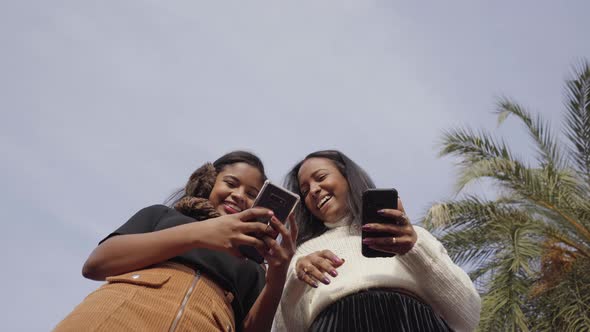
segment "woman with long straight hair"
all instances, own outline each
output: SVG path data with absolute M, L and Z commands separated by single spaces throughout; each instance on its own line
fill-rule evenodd
M 366 190 L 375 187 L 367 173 L 343 153 L 333 150 L 313 152 L 293 167 L 286 177 L 286 188 L 300 195 L 303 201 L 296 214 L 299 231 L 296 253 L 291 262 L 283 295 L 273 326 L 276 331 L 452 331 L 473 331 L 479 320 L 481 300 L 468 275 L 451 261 L 442 245 L 425 229 L 411 224 L 405 213 L 401 200 L 398 200 L 398 209 L 383 209 L 378 212 L 390 222 L 386 223 L 371 222 L 361 226 L 362 193 Z M 362 253 L 362 244 L 379 252 L 395 254 L 391 257 L 365 257 Z M 361 230 L 369 234 L 381 233 L 387 236 L 361 238 Z

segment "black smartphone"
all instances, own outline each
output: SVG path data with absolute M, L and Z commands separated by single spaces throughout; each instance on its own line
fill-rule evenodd
M 299 195 L 291 192 L 286 189 L 272 183 L 268 180 L 266 180 L 263 185 L 253 204 L 253 207 L 263 207 L 271 210 L 276 218 L 283 223 L 286 223 L 288 217 L 300 200 Z M 239 249 L 242 255 L 259 263 L 262 263 L 264 259 L 255 248 L 248 246 L 240 246 Z M 269 223 L 270 219 L 256 221 L 258 222 Z
M 392 189 L 369 189 L 364 192 L 362 196 L 362 224 L 375 223 L 391 223 L 391 219 L 380 215 L 377 211 L 384 209 L 397 209 L 398 205 L 398 193 L 396 189 L 390 188 Z M 362 255 L 366 257 L 393 257 L 395 254 L 375 250 L 370 248 L 364 244 L 362 244 Z M 362 231 L 362 239 L 369 237 L 382 237 L 391 236 L 391 233 L 384 233 L 366 232 Z

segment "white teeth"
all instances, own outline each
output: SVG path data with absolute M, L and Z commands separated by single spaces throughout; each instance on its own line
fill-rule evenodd
M 238 212 L 240 212 L 243 210 L 236 205 L 228 202 L 225 202 L 225 205 L 229 206 L 229 207 Z
M 318 209 L 322 207 L 328 200 L 332 198 L 332 196 L 331 195 L 327 195 L 318 203 L 317 207 Z

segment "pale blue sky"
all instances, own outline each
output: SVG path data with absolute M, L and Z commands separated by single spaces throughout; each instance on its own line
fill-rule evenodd
M 397 187 L 412 218 L 419 219 L 431 202 L 452 196 L 454 170 L 451 159 L 436 159 L 436 144 L 442 131 L 458 124 L 495 129 L 494 103 L 496 96 L 509 95 L 559 125 L 563 94 L 563 82 L 575 61 L 590 56 L 588 1 L 470 1 L 420 2 L 335 0 L 274 2 L 256 1 L 17 1 L 0 3 L 0 150 L 2 157 L 0 192 L 5 224 L 0 246 L 3 265 L 0 329 L 10 331 L 44 331 L 49 330 L 100 283 L 84 280 L 80 273 L 83 263 L 97 242 L 142 207 L 163 201 L 197 166 L 231 150 L 245 148 L 258 153 L 265 162 L 271 179 L 279 182 L 290 166 L 312 150 L 338 147 L 368 170 L 380 186 Z M 518 125 L 509 122 L 500 132 L 512 136 L 510 143 L 525 156 L 528 144 Z

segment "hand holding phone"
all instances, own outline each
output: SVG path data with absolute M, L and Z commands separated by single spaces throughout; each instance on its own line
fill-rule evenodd
M 391 189 L 369 189 L 364 192 L 362 196 L 362 225 L 373 223 L 392 223 L 392 219 L 383 216 L 376 212 L 382 209 L 397 209 L 398 195 L 397 189 Z M 375 250 L 362 243 L 362 254 L 366 257 L 391 257 L 396 254 Z M 391 236 L 393 234 L 381 232 L 367 232 L 363 231 L 361 236 L 362 240 L 369 237 L 384 237 Z
M 296 206 L 300 199 L 298 195 L 289 191 L 286 189 L 272 183 L 268 180 L 266 180 L 263 185 L 253 204 L 253 207 L 263 207 L 269 209 L 274 212 L 274 217 L 284 224 L 289 216 Z M 255 248 L 248 246 L 240 246 L 239 249 L 242 255 L 259 263 L 263 263 L 264 259 Z M 269 223 L 270 219 L 258 220 L 258 222 Z

